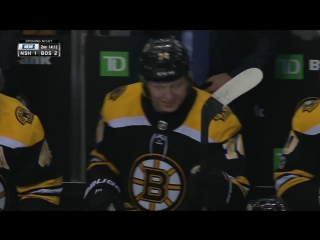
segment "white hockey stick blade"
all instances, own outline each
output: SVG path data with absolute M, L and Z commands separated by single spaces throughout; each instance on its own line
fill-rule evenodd
M 233 78 L 221 87 L 215 92 L 211 96 L 216 99 L 218 101 L 225 106 L 232 102 L 232 101 L 253 88 L 259 84 L 263 78 L 263 74 L 261 70 L 257 68 L 251 68 L 244 71 Z

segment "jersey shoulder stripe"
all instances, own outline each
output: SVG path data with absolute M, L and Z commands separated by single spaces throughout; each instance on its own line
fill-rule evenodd
M 296 131 L 302 133 L 306 135 L 316 135 L 320 133 L 320 108 L 319 104 L 320 102 L 320 98 L 316 97 L 311 97 L 304 99 L 298 104 L 294 115 L 292 121 L 292 128 Z

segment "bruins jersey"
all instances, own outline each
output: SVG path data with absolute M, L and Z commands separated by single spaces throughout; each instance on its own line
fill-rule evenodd
M 292 120 L 292 130 L 291 130 L 287 141 L 283 150 L 281 160 L 277 169 L 274 174 L 275 186 L 278 197 L 282 197 L 292 210 L 319 210 L 319 193 L 320 159 L 320 98 L 313 97 L 302 100 L 298 105 Z
M 194 88 L 177 111 L 172 113 L 162 114 L 153 110 L 151 100 L 143 95 L 143 83 L 136 83 L 120 87 L 106 95 L 101 112 L 101 117 L 96 130 L 96 147 L 91 153 L 91 159 L 87 169 L 87 181 L 88 187 L 84 195 L 85 199 L 93 191 L 96 183 L 105 181 L 109 179 L 112 184 L 117 184 L 124 200 L 125 210 L 142 211 L 170 211 L 187 210 L 188 180 L 192 169 L 200 164 L 202 146 L 201 141 L 201 111 L 203 104 L 211 97 L 208 93 Z M 237 118 L 228 107 L 224 107 L 214 118 L 210 123 L 208 137 L 209 143 L 212 147 L 210 153 L 212 163 L 216 167 L 226 172 L 232 180 L 233 185 L 231 199 L 244 199 L 249 189 L 249 183 L 246 178 L 246 166 L 241 134 L 240 135 L 241 126 Z
M 50 210 L 51 206 L 55 206 L 59 205 L 60 197 L 62 190 L 62 177 L 57 168 L 52 160 L 50 151 L 47 143 L 42 125 L 37 116 L 33 114 L 27 109 L 16 99 L 0 94 L 0 210 Z

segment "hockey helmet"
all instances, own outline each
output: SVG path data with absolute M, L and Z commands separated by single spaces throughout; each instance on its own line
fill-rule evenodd
M 182 77 L 186 77 L 190 80 L 192 79 L 189 67 L 189 58 L 186 50 L 179 41 L 174 38 L 176 37 L 169 37 L 171 38 L 159 39 L 150 39 L 145 45 L 142 51 L 140 62 L 140 76 L 144 82 L 150 80 L 158 82 L 170 82 Z

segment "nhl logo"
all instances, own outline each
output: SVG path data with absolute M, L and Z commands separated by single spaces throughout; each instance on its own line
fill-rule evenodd
M 169 124 L 165 122 L 160 120 L 158 123 L 157 127 L 159 128 L 157 129 L 164 130 L 162 131 L 167 130 L 168 125 Z

